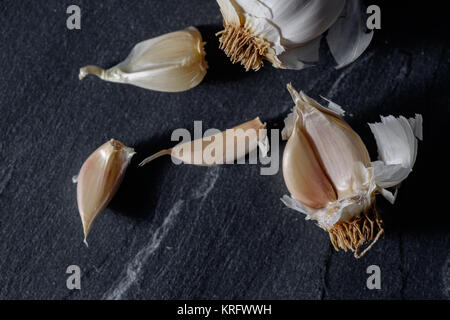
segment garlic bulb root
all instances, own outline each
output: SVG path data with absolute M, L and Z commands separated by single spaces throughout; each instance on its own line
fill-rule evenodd
M 240 62 L 244 66 L 246 71 L 252 70 L 257 71 L 264 65 L 263 59 L 267 54 L 271 45 L 260 37 L 254 36 L 248 28 L 235 25 L 226 25 L 224 30 L 216 33 L 216 37 L 220 35 L 219 42 L 220 43 L 219 48 L 224 51 L 227 56 L 229 57 L 233 64 Z
M 364 211 L 361 215 L 349 221 L 342 221 L 337 223 L 331 228 L 328 231 L 331 243 L 337 252 L 339 248 L 345 251 L 350 250 L 354 253 L 354 258 L 360 258 L 368 252 L 378 240 L 383 233 L 384 233 L 383 222 L 378 213 L 375 206 L 375 200 L 369 210 Z M 372 242 L 360 253 L 358 252 L 360 247 L 369 242 Z

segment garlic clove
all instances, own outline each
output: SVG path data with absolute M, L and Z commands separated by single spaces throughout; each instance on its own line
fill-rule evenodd
M 370 167 L 370 158 L 367 149 L 358 134 L 339 116 L 332 110 L 326 108 L 307 96 L 302 91 L 300 94 L 289 84 L 288 89 L 293 97 L 296 105 L 297 112 L 301 115 L 297 121 L 303 127 L 315 149 L 324 169 L 336 191 L 338 198 L 342 198 L 353 194 L 362 188 L 366 182 L 365 178 L 361 177 L 360 168 L 354 165 L 356 163 L 362 163 L 366 168 Z
M 316 220 L 319 226 L 329 233 L 330 239 L 335 249 L 352 250 L 357 258 L 363 255 L 379 238 L 383 232 L 383 224 L 375 209 L 375 194 L 377 187 L 374 181 L 370 160 L 367 150 L 360 138 L 341 117 L 344 113 L 341 107 L 329 100 L 329 108 L 324 107 L 302 92 L 299 93 L 289 84 L 288 89 L 295 103 L 294 112 L 284 121 L 287 125 L 284 131 L 284 136 L 289 138 L 283 157 L 283 177 L 292 197 L 284 196 L 281 201 L 287 206 L 293 209 L 306 214 L 308 219 Z M 359 248 L 369 241 L 373 242 L 360 254 Z M 296 152 L 293 154 L 291 143 L 295 143 Z
M 377 142 L 380 160 L 371 163 L 367 150 L 361 139 L 341 117 L 345 113 L 341 107 L 329 100 L 328 109 L 322 106 L 302 92 L 299 93 L 288 84 L 288 89 L 296 105 L 293 112 L 285 119 L 285 127 L 282 132 L 283 138 L 288 140 L 283 156 L 283 176 L 291 196 L 284 195 L 281 200 L 288 207 L 305 214 L 308 219 L 316 220 L 319 226 L 329 233 L 330 240 L 336 250 L 340 249 L 353 251 L 356 258 L 363 256 L 378 240 L 384 232 L 383 223 L 377 212 L 375 204 L 375 197 L 378 192 L 393 204 L 397 196 L 399 183 L 407 177 L 411 171 L 417 155 L 418 138 L 422 139 L 423 132 L 422 127 L 423 120 L 421 114 L 409 119 L 402 117 L 381 117 L 381 123 L 369 124 Z M 329 189 L 323 187 L 326 177 L 335 192 L 334 200 Z M 359 248 L 368 243 L 366 248 L 360 253 Z M 396 187 L 393 193 L 385 188 Z
M 77 178 L 77 202 L 80 215 L 82 222 L 84 234 L 84 241 L 87 245 L 86 239 L 94 221 L 99 214 L 103 211 L 111 200 L 121 184 L 123 177 L 132 157 L 135 153 L 132 148 L 127 147 L 117 140 L 111 139 L 93 152 L 83 164 Z
M 283 155 L 283 160 L 282 164 L 284 181 L 289 191 L 294 198 L 303 204 L 310 208 L 321 208 L 326 206 L 329 202 L 336 201 L 337 197 L 331 182 L 324 171 L 309 140 L 307 135 L 301 125 L 297 124 L 293 132 L 286 145 Z
M 243 158 L 247 154 L 256 150 L 258 146 L 262 147 L 262 153 L 267 152 L 268 148 L 266 125 L 262 123 L 258 116 L 257 118 L 234 127 L 225 131 L 214 134 L 210 136 L 178 144 L 170 149 L 162 150 L 143 160 L 140 164 L 140 167 L 159 157 L 165 155 L 171 155 L 173 159 L 189 164 L 205 166 L 233 163 L 236 160 Z
M 170 33 L 138 43 L 124 61 L 108 70 L 104 70 L 96 66 L 87 66 L 80 69 L 80 80 L 89 74 L 93 74 L 104 80 L 114 82 L 130 84 L 147 89 L 166 92 L 179 92 L 191 89 L 199 84 L 203 79 L 206 74 L 208 66 L 205 58 L 204 43 L 200 33 L 194 26 L 187 29 Z

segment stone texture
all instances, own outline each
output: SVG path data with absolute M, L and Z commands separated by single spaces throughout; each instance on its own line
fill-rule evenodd
M 136 299 L 449 299 L 449 210 L 439 208 L 447 197 L 439 185 L 445 163 L 441 147 L 447 146 L 450 95 L 448 91 L 450 54 L 441 11 L 412 6 L 405 8 L 382 4 L 382 30 L 377 32 L 369 50 L 356 62 L 343 70 L 334 70 L 332 59 L 323 47 L 321 65 L 301 71 L 277 70 L 268 65 L 260 71 L 245 73 L 240 66 L 231 65 L 218 49 L 214 33 L 220 30 L 221 16 L 215 1 L 75 1 L 82 9 L 82 30 L 66 30 L 66 4 L 56 1 L 19 1 L 3 0 L 0 4 L 1 37 L 0 46 L 0 236 L 0 299 L 92 299 L 111 298 Z M 139 161 L 157 150 L 171 146 L 170 135 L 175 128 L 193 129 L 193 120 L 202 120 L 204 128 L 224 129 L 258 116 L 272 128 L 281 128 L 283 119 L 293 104 L 285 86 L 289 82 L 316 98 L 322 94 L 347 109 L 347 119 L 368 145 L 371 155 L 376 159 L 376 146 L 366 123 L 378 120 L 380 114 L 406 115 L 423 114 L 425 121 L 424 133 L 415 170 L 401 188 L 397 203 L 392 206 L 380 198 L 379 210 L 386 222 L 386 236 L 363 259 L 355 260 L 351 254 L 334 251 L 323 231 L 299 214 L 284 207 L 279 199 L 286 191 L 281 172 L 273 176 L 261 176 L 257 165 L 210 168 L 174 165 L 168 158 L 161 158 L 142 168 L 136 168 Z M 148 91 L 135 87 L 104 82 L 92 77 L 78 81 L 78 68 L 89 63 L 109 67 L 124 59 L 136 42 L 188 26 L 198 26 L 207 42 L 207 57 L 210 69 L 203 83 L 191 91 L 171 94 Z M 76 206 L 76 187 L 71 181 L 86 157 L 98 146 L 112 137 L 136 148 L 137 154 L 115 199 L 94 225 L 87 249 L 83 244 L 82 229 Z M 66 288 L 66 267 L 73 263 L 82 269 L 82 289 L 71 291 Z M 382 290 L 366 289 L 366 267 L 379 264 L 382 274 Z

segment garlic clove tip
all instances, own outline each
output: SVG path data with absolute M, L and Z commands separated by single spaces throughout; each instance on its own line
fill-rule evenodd
M 83 80 L 88 74 L 94 75 L 102 79 L 105 79 L 105 70 L 97 66 L 91 65 L 90 65 L 80 68 L 79 76 L 79 80 Z

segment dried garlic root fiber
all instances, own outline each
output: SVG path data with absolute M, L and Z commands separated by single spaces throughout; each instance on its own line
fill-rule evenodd
M 82 166 L 77 178 L 77 203 L 83 227 L 85 244 L 87 245 L 86 239 L 94 221 L 99 214 L 104 210 L 111 200 L 121 184 L 123 177 L 132 157 L 135 153 L 132 148 L 127 147 L 117 140 L 111 139 L 92 153 Z
M 185 162 L 183 163 L 205 166 L 224 164 L 229 164 L 251 152 L 255 151 L 258 146 L 262 149 L 263 154 L 267 153 L 268 145 L 266 125 L 262 123 L 259 117 L 222 132 L 219 132 L 213 135 L 187 142 L 181 143 L 170 149 L 162 150 L 143 160 L 140 164 L 140 167 L 159 157 L 165 155 L 171 155 L 175 163 Z
M 208 66 L 205 58 L 204 43 L 200 33 L 194 26 L 187 29 L 170 33 L 148 40 L 138 43 L 133 49 L 127 58 L 119 64 L 107 70 L 91 65 L 81 68 L 79 76 L 80 80 L 89 74 L 95 75 L 100 78 L 107 81 L 130 84 L 147 89 L 166 92 L 179 92 L 188 90 L 198 85 L 203 79 L 206 74 Z
M 307 215 L 307 219 L 317 220 L 319 226 L 328 232 L 332 243 L 335 249 L 352 250 L 357 259 L 368 251 L 383 233 L 383 223 L 375 208 L 375 194 L 380 193 L 393 203 L 396 196 L 384 188 L 392 187 L 397 188 L 399 183 L 405 179 L 412 170 L 417 152 L 417 138 L 422 139 L 422 117 L 418 115 L 408 120 L 403 117 L 382 117 L 382 123 L 370 124 L 376 139 L 380 157 L 379 161 L 371 162 L 367 149 L 359 136 L 342 118 L 344 111 L 337 105 L 330 101 L 327 109 L 302 92 L 298 93 L 289 83 L 288 88 L 295 103 L 294 111 L 285 120 L 285 128 L 282 134 L 284 139 L 288 139 L 283 155 L 283 176 L 291 197 L 286 195 L 281 199 L 287 206 Z M 359 252 L 360 247 L 372 241 L 363 252 Z

